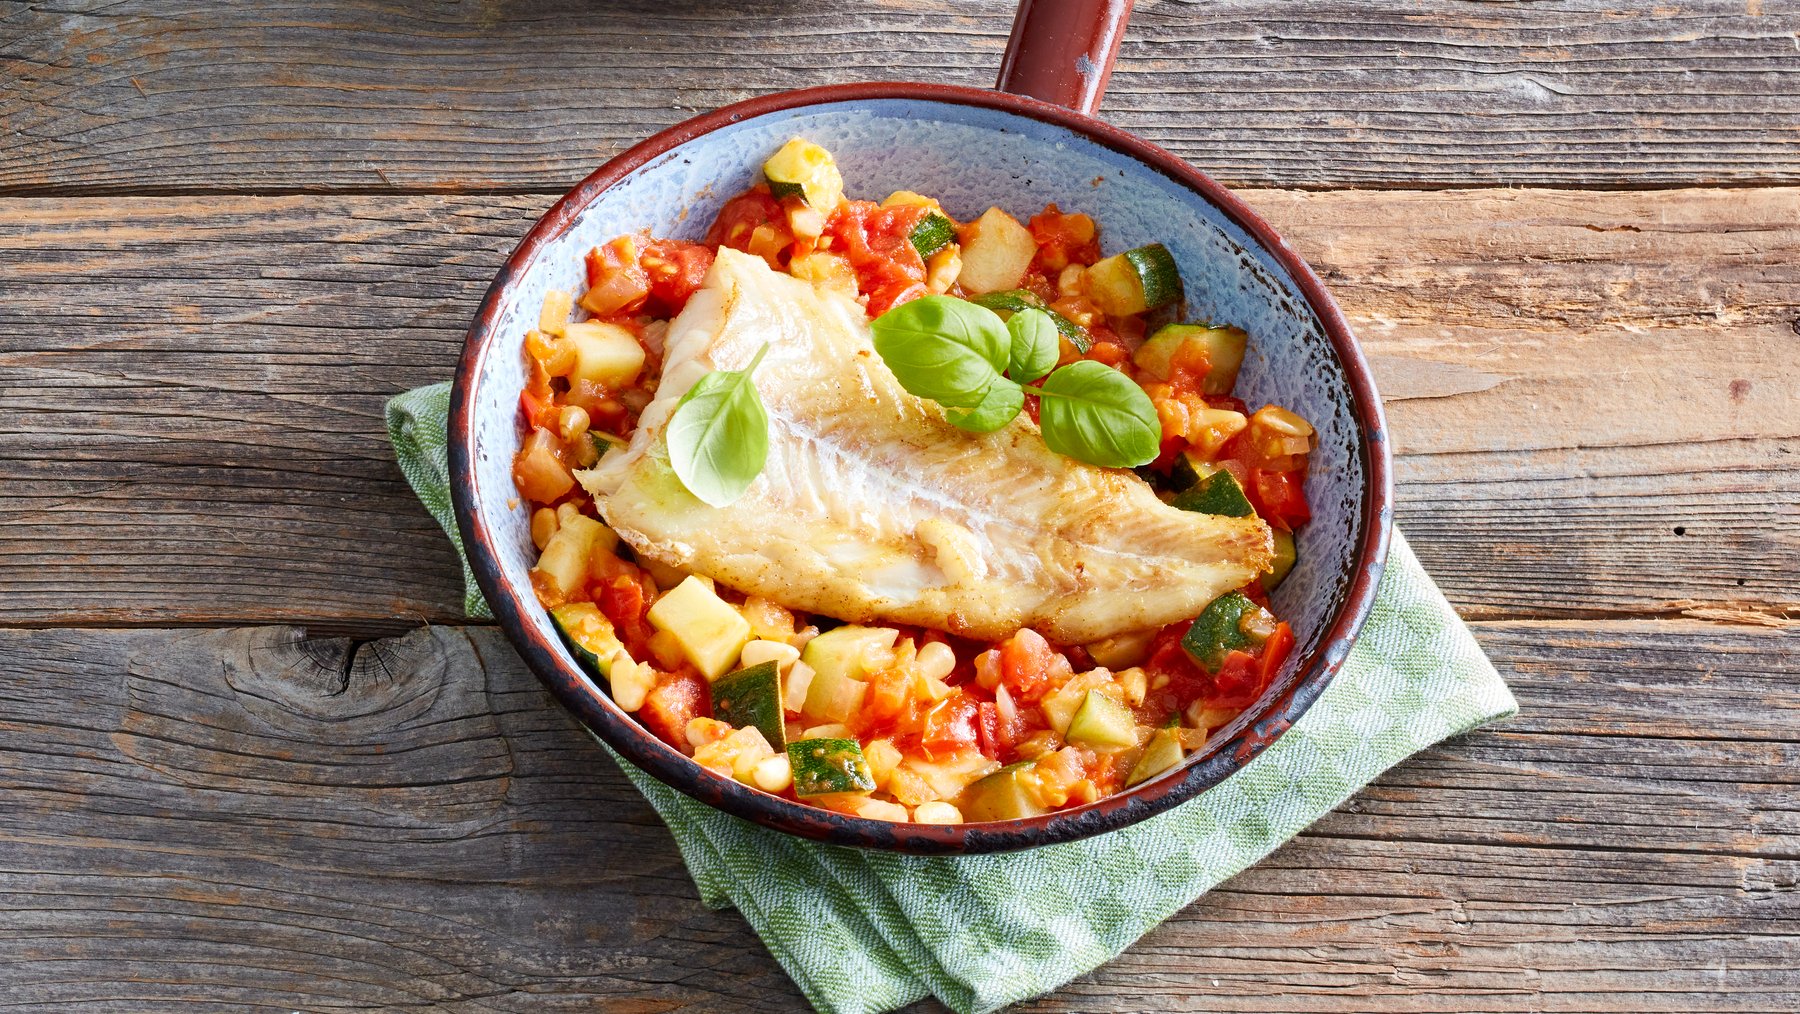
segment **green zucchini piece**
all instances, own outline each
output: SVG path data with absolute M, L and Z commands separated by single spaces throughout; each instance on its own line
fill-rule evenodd
M 940 251 L 956 238 L 956 225 L 946 216 L 933 212 L 926 215 L 909 233 L 909 241 L 922 258 L 927 258 Z
M 1202 384 L 1202 393 L 1210 395 L 1226 395 L 1232 392 L 1247 350 L 1248 334 L 1238 327 L 1206 327 L 1192 338 L 1206 342 L 1211 367 Z
M 1191 334 L 1204 329 L 1197 325 L 1179 324 L 1169 324 L 1160 328 L 1148 337 L 1133 355 L 1133 361 L 1141 373 L 1156 380 L 1167 381 L 1171 371 L 1171 361 L 1175 353 Z
M 1124 316 L 1162 307 L 1181 300 L 1184 292 L 1179 272 L 1172 257 L 1162 244 L 1149 244 L 1103 259 L 1088 270 L 1088 287 L 1090 295 L 1103 312 L 1113 316 Z
M 1148 466 L 1138 466 L 1131 471 L 1155 490 L 1160 492 L 1169 489 L 1169 478 L 1161 474 Z
M 1001 821 L 1040 816 L 1048 812 L 1019 780 L 1036 764 L 1028 760 L 1013 763 L 973 783 L 964 791 L 959 808 L 968 822 Z
M 812 738 L 789 743 L 787 747 L 796 795 L 803 797 L 850 792 L 872 792 L 876 785 L 858 741 L 846 738 Z
M 773 196 L 778 200 L 790 197 L 800 197 L 811 207 L 828 213 L 842 200 L 843 180 L 832 156 L 827 150 L 809 141 L 797 137 L 790 140 L 764 164 L 763 170 Z
M 1240 592 L 1234 591 L 1218 597 L 1194 620 L 1181 642 L 1183 649 L 1200 665 L 1209 672 L 1217 672 L 1226 654 L 1232 650 L 1243 650 L 1253 646 L 1253 642 L 1243 631 L 1241 625 L 1242 617 L 1248 611 L 1258 607 Z
M 1061 335 L 1073 345 L 1079 353 L 1086 354 L 1092 348 L 1092 339 L 1087 330 L 1048 306 L 1039 296 L 1027 289 L 1013 289 L 972 296 L 969 301 L 988 309 L 1010 314 L 1029 309 L 1040 309 L 1049 316 Z
M 1185 756 L 1178 729 L 1164 728 L 1158 730 L 1147 743 L 1143 753 L 1128 775 L 1126 782 L 1127 787 L 1138 784 L 1179 765 Z
M 1219 469 L 1202 455 L 1190 448 L 1177 455 L 1171 467 L 1168 485 L 1178 491 L 1186 491 Z
M 756 727 L 773 747 L 780 748 L 785 740 L 784 708 L 778 663 L 771 660 L 725 675 L 712 685 L 713 717 L 739 728 Z
M 815 673 L 804 702 L 800 702 L 799 709 L 808 717 L 834 722 L 843 722 L 860 706 L 866 689 L 864 659 L 868 650 L 892 649 L 900 633 L 894 628 L 845 625 L 825 632 L 813 638 L 803 650 L 801 658 Z
M 1236 517 L 1249 517 L 1254 515 L 1254 510 L 1237 479 L 1228 470 L 1220 469 L 1205 476 L 1171 501 L 1171 505 L 1182 510 L 1213 515 Z
M 611 623 L 594 603 L 569 603 L 554 608 L 550 612 L 554 624 L 578 662 L 591 673 L 609 679 L 614 658 L 625 650 Z
M 1273 530 L 1274 556 L 1272 569 L 1261 578 L 1262 587 L 1267 591 L 1272 591 L 1289 575 L 1297 560 L 1297 552 L 1294 536 L 1291 531 Z
M 1146 309 L 1155 309 L 1177 302 L 1184 297 L 1184 289 L 1180 274 L 1172 256 L 1161 243 L 1155 243 L 1127 251 L 1123 255 L 1136 272 L 1142 285 Z
M 1122 749 L 1136 744 L 1136 723 L 1130 711 L 1123 704 L 1097 689 L 1090 689 L 1068 726 L 1066 737 L 1067 741 L 1106 750 Z
M 1134 353 L 1133 360 L 1141 372 L 1157 380 L 1165 380 L 1169 378 L 1171 358 L 1181 346 L 1191 341 L 1204 343 L 1211 368 L 1202 384 L 1202 393 L 1210 395 L 1228 395 L 1233 388 L 1247 348 L 1248 336 L 1240 328 L 1190 324 L 1169 324 L 1159 329 Z

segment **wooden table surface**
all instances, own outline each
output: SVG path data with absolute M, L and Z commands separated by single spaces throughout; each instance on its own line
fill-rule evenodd
M 559 193 L 627 143 L 706 108 L 785 87 L 878 77 L 989 84 L 1010 22 L 1006 3 L 954 1 L 313 3 L 0 2 L 0 878 L 0 1008 L 11 1010 L 795 1010 L 802 999 L 738 916 L 702 908 L 662 826 L 490 627 L 463 622 L 453 555 L 396 470 L 382 430 L 383 399 L 450 374 L 475 304 L 507 250 Z M 1800 218 L 1800 7 L 1791 0 L 1676 0 L 1664 5 L 1141 0 L 1102 114 L 1241 189 L 1333 286 L 1375 365 L 1398 452 L 1398 521 L 1523 702 L 1519 718 L 1419 754 L 1098 971 L 1022 1008 L 1034 1011 L 1800 1011 Z

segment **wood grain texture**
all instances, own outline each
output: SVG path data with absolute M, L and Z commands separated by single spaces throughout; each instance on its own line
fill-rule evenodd
M 544 202 L 532 196 L 280 196 L 0 200 L 0 530 L 0 622 L 16 624 L 300 621 L 355 630 L 459 617 L 459 579 L 445 539 L 407 490 L 387 447 L 380 406 L 391 393 L 450 376 L 468 318 L 499 262 Z M 1329 280 L 1374 359 L 1399 453 L 1399 519 L 1452 599 L 1472 617 L 1571 616 L 1723 609 L 1781 619 L 1800 604 L 1800 340 L 1800 188 L 1588 194 L 1551 191 L 1247 192 Z
M 1741 611 L 1779 616 L 1800 611 L 1800 364 L 1800 189 L 1624 194 L 1488 190 L 1374 195 L 1255 191 L 1249 198 L 1321 274 L 1341 302 L 1375 368 L 1396 439 L 1399 516 L 1434 576 L 1470 616 L 1679 612 L 1714 600 Z
M 799 996 L 735 914 L 705 912 L 654 815 L 524 669 L 494 628 L 430 627 L 387 641 L 308 640 L 291 627 L 203 630 L 0 631 L 0 785 L 0 991 L 10 1010 L 154 1010 L 753 1011 L 799 1008 Z M 1800 1002 L 1800 797 L 1800 633 L 1681 621 L 1477 624 L 1477 634 L 1520 696 L 1522 716 L 1407 761 L 1282 850 L 1192 906 L 1102 970 L 1022 1010 L 1777 1011 Z
M 790 87 L 870 79 L 912 79 L 989 87 L 1011 22 L 1010 2 L 786 0 L 782 3 L 615 2 L 306 3 L 238 4 L 67 0 L 0 7 L 0 192 L 471 189 L 560 192 L 631 142 L 707 108 Z M 1101 114 L 1229 182 L 1285 186 L 1589 185 L 1611 187 L 1800 181 L 1800 62 L 1794 59 L 1800 9 L 1792 0 L 1711 0 L 1651 7 L 1573 0 L 1500 7 L 1476 2 L 1413 5 L 1344 0 L 1296 6 L 1271 0 L 1139 3 Z

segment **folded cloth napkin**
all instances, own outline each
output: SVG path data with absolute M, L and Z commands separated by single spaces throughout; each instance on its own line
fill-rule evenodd
M 1342 669 L 1299 722 L 1237 773 L 1193 800 L 1132 826 L 1100 837 L 1011 854 L 958 857 L 915 857 L 816 844 L 768 830 L 703 805 L 613 757 L 666 822 L 707 906 L 735 905 L 817 1010 L 842 1014 L 877 1014 L 934 994 L 959 1013 L 984 1012 L 1045 992 L 1102 964 L 1201 894 L 1257 861 L 1397 762 L 1441 740 L 1516 712 L 1517 703 L 1458 617 L 1396 531 L 1375 606 Z M 387 405 L 387 421 L 399 464 L 424 503 L 461 549 L 450 507 L 444 442 L 449 385 L 439 384 L 398 395 Z M 465 589 L 470 616 L 489 615 L 471 579 Z

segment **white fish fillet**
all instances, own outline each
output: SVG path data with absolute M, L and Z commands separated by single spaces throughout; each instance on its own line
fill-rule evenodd
M 905 392 L 874 351 L 864 312 L 855 302 L 771 270 L 761 259 L 722 248 L 705 282 L 669 329 L 662 382 L 631 441 L 580 476 L 610 526 L 639 553 L 785 605 L 857 622 L 892 621 L 996 640 L 1028 625 L 1057 643 L 1082 643 L 1192 617 L 1214 598 L 1259 576 L 1272 562 L 1271 532 L 1261 520 L 1195 514 L 1168 507 L 1134 474 L 1094 467 L 1050 452 L 1025 414 L 998 432 L 974 436 L 949 425 L 939 407 Z M 767 466 L 741 499 L 723 508 L 711 508 L 684 490 L 668 464 L 663 428 L 681 396 L 708 370 L 744 368 L 766 342 L 770 349 L 753 378 L 771 420 Z

